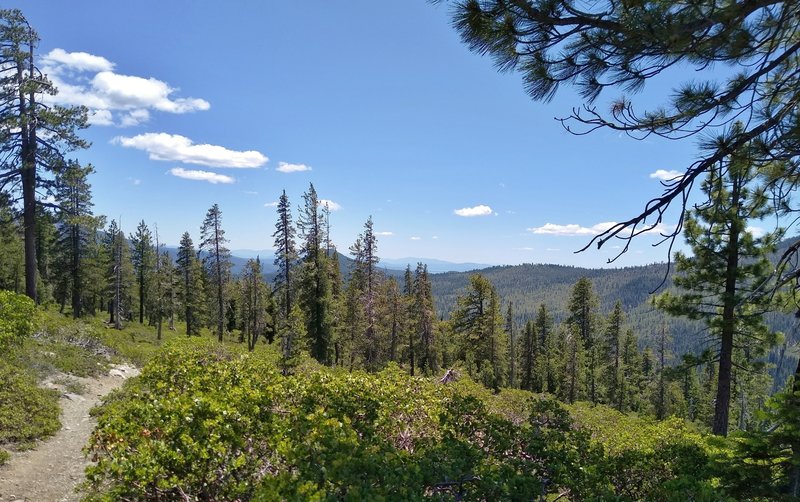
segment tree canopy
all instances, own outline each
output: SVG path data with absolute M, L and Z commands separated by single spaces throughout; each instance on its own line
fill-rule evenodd
M 800 98 L 799 42 L 796 21 L 800 13 L 800 3 L 768 0 L 701 0 L 667 1 L 663 0 L 580 2 L 572 0 L 460 0 L 453 2 L 453 24 L 473 52 L 490 55 L 500 71 L 518 71 L 522 76 L 526 92 L 535 100 L 552 100 L 562 83 L 572 84 L 587 102 L 559 121 L 570 131 L 580 134 L 603 128 L 619 131 L 639 139 L 654 135 L 678 140 L 702 133 L 699 160 L 685 167 L 685 174 L 665 183 L 663 193 L 647 202 L 640 213 L 614 225 L 591 240 L 599 246 L 616 236 L 629 240 L 661 223 L 666 210 L 675 202 L 685 208 L 688 195 L 698 177 L 742 147 L 749 144 L 755 165 L 773 164 L 769 186 L 786 211 L 795 211 L 788 198 L 798 184 L 798 102 Z M 631 97 L 656 76 L 674 76 L 677 67 L 694 69 L 690 78 L 678 85 L 655 109 L 641 110 Z M 625 94 L 612 101 L 606 111 L 594 104 L 605 88 L 621 89 Z M 793 266 L 784 269 L 783 283 L 800 277 L 800 271 Z M 665 239 L 674 239 L 681 233 L 682 217 L 673 231 L 665 233 Z M 789 250 L 783 261 L 788 264 L 800 249 L 800 243 Z M 704 71 L 713 65 L 717 72 Z

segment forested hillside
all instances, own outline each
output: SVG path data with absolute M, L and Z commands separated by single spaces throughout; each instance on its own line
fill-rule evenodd
M 655 348 L 662 325 L 666 325 L 672 340 L 669 350 L 672 355 L 671 364 L 678 363 L 682 354 L 699 354 L 709 346 L 710 341 L 703 323 L 669 315 L 653 306 L 651 292 L 657 294 L 671 287 L 672 270 L 664 283 L 667 266 L 664 262 L 647 266 L 595 269 L 545 264 L 528 264 L 492 267 L 473 272 L 451 272 L 430 275 L 437 311 L 445 319 L 455 306 L 457 297 L 467 289 L 470 275 L 479 272 L 493 283 L 504 302 L 513 304 L 516 323 L 521 325 L 528 320 L 533 320 L 540 305 L 545 303 L 557 323 L 563 321 L 568 314 L 566 309 L 572 287 L 581 277 L 591 279 L 600 302 L 600 311 L 607 315 L 612 309 L 616 301 L 620 301 L 627 315 L 628 323 L 638 336 L 640 347 Z M 789 347 L 798 340 L 798 321 L 792 313 L 767 313 L 766 317 L 772 329 L 785 333 Z M 776 381 L 783 382 L 793 373 L 796 356 L 786 352 L 782 345 L 771 352 L 768 359 L 775 367 Z M 784 250 L 789 242 L 785 242 L 778 250 Z

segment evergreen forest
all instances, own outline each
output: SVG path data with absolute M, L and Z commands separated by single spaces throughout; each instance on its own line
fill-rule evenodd
M 560 500 L 759 501 L 800 499 L 800 377 L 796 259 L 800 245 L 791 231 L 798 178 L 798 5 L 791 2 L 574 2 L 570 0 L 444 1 L 468 50 L 494 58 L 499 69 L 519 73 L 532 100 L 550 100 L 560 84 L 576 87 L 589 104 L 606 85 L 633 88 L 679 59 L 700 65 L 723 60 L 742 68 L 722 90 L 692 83 L 656 113 L 637 115 L 622 101 L 607 118 L 590 105 L 576 111 L 571 125 L 667 135 L 700 134 L 717 116 L 727 120 L 719 137 L 709 137 L 697 161 L 633 218 L 586 240 L 595 246 L 617 237 L 626 243 L 659 224 L 664 207 L 680 205 L 681 223 L 664 241 L 686 243 L 668 262 L 636 267 L 594 269 L 548 264 L 496 266 L 467 272 L 431 273 L 423 261 L 398 269 L 382 265 L 378 216 L 363 214 L 363 229 L 353 242 L 334 242 L 331 230 L 337 219 L 320 186 L 309 183 L 300 199 L 276 190 L 270 255 L 242 258 L 231 253 L 223 207 L 213 201 L 178 235 L 160 235 L 157 222 L 95 213 L 91 176 L 106 166 L 79 163 L 76 153 L 91 147 L 80 135 L 88 125 L 87 108 L 52 104 L 43 97 L 59 92 L 37 65 L 39 36 L 19 10 L 0 10 L 0 475 L 21 454 L 59 432 L 62 396 L 81 394 L 81 384 L 124 363 L 140 370 L 91 411 L 96 424 L 83 451 L 88 463 L 78 489 L 87 501 L 138 500 Z M 752 221 L 777 221 L 769 232 L 751 232 Z M 64 393 L 46 386 L 60 378 Z M 701 202 L 686 203 L 689 189 Z

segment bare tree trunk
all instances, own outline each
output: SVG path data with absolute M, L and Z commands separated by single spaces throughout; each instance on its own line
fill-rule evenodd
M 36 181 L 36 143 L 35 126 L 30 119 L 33 103 L 27 103 L 23 85 L 24 77 L 21 63 L 18 67 L 17 77 L 19 88 L 19 115 L 21 119 L 21 158 L 22 162 L 21 177 L 23 196 L 24 255 L 25 263 L 26 295 L 38 303 L 37 292 L 36 219 L 35 211 L 36 207 L 35 193 Z
M 735 316 L 737 279 L 739 259 L 739 244 L 740 230 L 736 224 L 732 224 L 726 251 L 727 259 L 725 278 L 725 289 L 723 304 L 721 339 L 719 362 L 718 382 L 712 431 L 716 435 L 727 436 L 729 416 L 733 349 L 733 341 L 735 329 Z M 731 198 L 737 205 L 740 198 L 740 183 L 737 179 L 732 188 Z

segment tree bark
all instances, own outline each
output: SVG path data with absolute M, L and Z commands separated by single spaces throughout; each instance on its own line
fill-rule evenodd
M 720 344 L 718 382 L 712 431 L 716 435 L 727 436 L 728 430 L 732 369 L 733 343 L 735 328 L 736 293 L 739 257 L 738 249 L 740 233 L 739 222 L 732 222 L 726 253 L 727 259 L 725 277 L 725 289 L 723 301 L 722 327 Z M 734 209 L 737 213 L 741 187 L 738 179 L 733 183 L 731 199 L 737 205 Z

